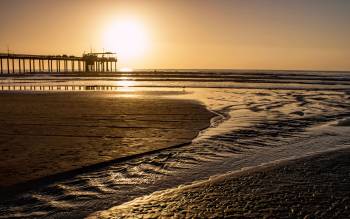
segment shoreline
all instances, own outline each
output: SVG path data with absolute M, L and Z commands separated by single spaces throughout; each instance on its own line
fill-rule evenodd
M 191 119 L 171 113 L 174 107 L 161 108 L 165 111 L 164 115 L 153 115 L 156 111 L 155 103 L 159 104 L 168 98 L 199 102 L 204 107 L 225 116 L 226 120 L 216 124 L 214 118 L 210 127 L 198 135 L 191 144 L 183 147 L 167 149 L 96 169 L 87 170 L 69 177 L 63 173 L 62 180 L 57 178 L 51 182 L 41 184 L 37 181 L 31 184 L 34 188 L 2 201 L 1 217 L 31 217 L 35 216 L 50 217 L 84 217 L 99 211 L 111 208 L 152 193 L 195 183 L 222 174 L 241 169 L 291 157 L 301 157 L 308 153 L 320 152 L 349 143 L 348 128 L 342 126 L 347 124 L 347 118 L 339 124 L 333 121 L 349 117 L 347 93 L 327 92 L 254 91 L 229 90 L 223 89 L 214 90 L 206 89 L 186 89 L 186 92 L 172 89 L 171 90 L 131 90 L 125 93 L 109 92 L 103 104 L 94 97 L 103 95 L 107 92 L 57 92 L 54 96 L 64 96 L 67 100 L 77 102 L 69 96 L 81 95 L 80 99 L 85 101 L 77 103 L 84 113 L 83 120 L 77 121 L 71 117 L 63 119 L 66 123 L 54 127 L 65 127 L 65 129 L 53 129 L 54 134 L 60 134 L 68 127 L 79 127 L 83 124 L 83 129 L 76 128 L 77 132 L 68 131 L 74 134 L 81 132 L 87 134 L 92 129 L 96 135 L 101 133 L 107 136 L 112 136 L 107 129 L 100 130 L 95 128 L 102 126 L 113 128 L 109 122 L 125 127 L 125 124 L 150 124 L 154 120 L 165 120 L 154 124 L 160 128 L 161 124 L 173 123 L 174 129 L 167 129 L 168 133 L 179 134 L 178 130 L 183 128 L 176 121 L 181 120 L 192 128 L 190 121 L 196 122 L 196 114 L 191 115 Z M 155 96 L 161 99 L 152 103 L 144 118 L 139 116 L 140 108 L 131 107 L 136 112 L 129 112 L 129 104 L 126 108 L 120 108 L 119 112 L 128 112 L 128 120 L 115 110 L 107 101 L 114 99 L 118 107 L 125 105 L 125 101 L 131 98 L 137 104 L 150 101 Z M 99 107 L 98 113 L 107 113 L 107 117 L 93 113 L 87 113 L 85 102 L 93 102 L 93 107 Z M 154 142 L 159 141 L 159 136 L 147 135 Z M 37 92 L 30 95 L 42 97 L 49 94 Z M 156 129 L 153 134 L 162 133 L 164 129 Z M 35 122 L 42 124 L 43 118 L 38 117 Z M 44 126 L 42 134 L 52 129 Z M 68 107 L 63 107 L 67 112 L 74 112 Z M 172 106 L 179 107 L 177 102 L 171 102 Z M 87 98 L 93 94 L 92 100 Z M 38 101 L 39 105 L 46 101 Z M 74 122 L 75 126 L 67 124 Z M 140 109 L 145 110 L 144 104 Z M 33 125 L 27 121 L 21 121 Z M 117 137 L 112 141 L 118 141 Z
M 141 218 L 159 218 L 175 217 L 179 218 L 196 217 L 215 217 L 252 218 L 283 218 L 287 217 L 310 218 L 331 218 L 349 215 L 350 191 L 346 189 L 350 182 L 350 147 L 318 154 L 308 155 L 304 157 L 269 163 L 259 166 L 212 177 L 207 180 L 171 189 L 155 192 L 150 195 L 141 197 L 107 210 L 93 213 L 88 218 L 126 218 L 137 216 Z
M 3 128 L 1 132 L 2 140 L 0 147 L 4 158 L 0 164 L 0 173 L 1 177 L 0 194 L 8 196 L 65 178 L 84 172 L 98 169 L 109 165 L 169 148 L 180 147 L 190 143 L 203 130 L 209 127 L 211 119 L 216 115 L 199 102 L 188 100 L 161 98 L 150 95 L 145 98 L 138 97 L 132 98 L 123 98 L 111 92 L 85 93 L 81 92 L 63 93 L 14 93 L 1 94 L 0 99 L 4 104 L 0 111 L 2 115 L 7 115 L 2 124 Z M 29 110 L 29 113 L 20 113 L 24 110 Z

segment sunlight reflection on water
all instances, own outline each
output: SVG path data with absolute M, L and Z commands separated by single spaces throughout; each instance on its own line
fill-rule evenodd
M 120 80 L 116 81 L 115 84 L 115 85 L 119 87 L 118 90 L 118 91 L 127 92 L 135 91 L 136 90 L 132 87 L 136 85 L 135 81 L 131 80 L 129 79 L 131 78 L 125 77 L 120 77 Z

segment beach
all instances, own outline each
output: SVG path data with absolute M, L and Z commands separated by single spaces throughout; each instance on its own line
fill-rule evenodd
M 214 177 L 208 180 L 191 185 L 158 192 L 151 195 L 139 198 L 108 210 L 93 214 L 89 218 L 225 218 L 326 218 L 347 218 L 350 214 L 350 149 L 346 149 L 290 160 L 272 163 L 249 169 Z
M 2 93 L 0 97 L 1 130 L 0 134 L 1 138 L 0 149 L 2 158 L 0 164 L 0 191 L 7 192 L 24 188 L 28 185 L 36 186 L 40 179 L 57 175 L 61 178 L 66 175 L 79 173 L 79 169 L 105 165 L 116 162 L 122 158 L 138 155 L 170 147 L 180 146 L 189 143 L 203 129 L 209 126 L 210 120 L 214 115 L 202 105 L 195 101 L 181 100 L 151 97 L 147 98 L 129 97 L 119 97 L 114 93 L 99 93 Z
M 346 205 L 347 201 L 342 199 L 348 184 L 344 167 L 348 161 L 342 154 L 347 154 L 350 143 L 350 92 L 347 84 L 350 79 L 346 73 L 302 72 L 265 72 L 258 81 L 259 72 L 186 72 L 164 72 L 158 73 L 118 73 L 107 75 L 41 75 L 4 77 L 0 80 L 3 85 L 0 98 L 2 160 L 0 166 L 1 182 L 0 218 L 60 218 L 111 217 L 158 216 L 164 212 L 170 214 L 162 216 L 197 217 L 224 216 L 231 217 L 311 217 L 322 214 L 333 217 L 347 213 Z M 321 210 L 335 203 L 341 203 L 330 210 Z M 276 75 L 276 81 L 267 82 Z M 320 200 L 319 207 L 313 204 Z M 229 81 L 234 78 L 241 81 Z

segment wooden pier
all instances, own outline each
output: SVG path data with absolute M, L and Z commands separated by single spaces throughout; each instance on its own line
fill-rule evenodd
M 117 72 L 117 58 L 115 57 L 115 53 L 107 52 L 103 53 L 89 53 L 85 54 L 81 57 L 74 56 L 60 55 L 38 55 L 20 54 L 4 53 L 0 53 L 0 74 L 14 74 L 37 73 L 51 73 L 74 72 Z

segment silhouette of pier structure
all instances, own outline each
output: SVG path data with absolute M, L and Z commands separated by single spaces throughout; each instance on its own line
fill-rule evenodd
M 115 85 L 72 85 L 67 84 L 57 85 L 30 85 L 12 84 L 10 85 L 0 85 L 0 91 L 116 91 L 121 88 L 120 87 Z
M 73 72 L 117 72 L 117 59 L 115 53 L 109 52 L 104 52 L 102 53 L 85 53 L 80 57 L 75 56 L 59 55 L 36 55 L 22 54 L 4 53 L 0 53 L 0 74 L 13 74 L 36 73 L 50 73 Z

